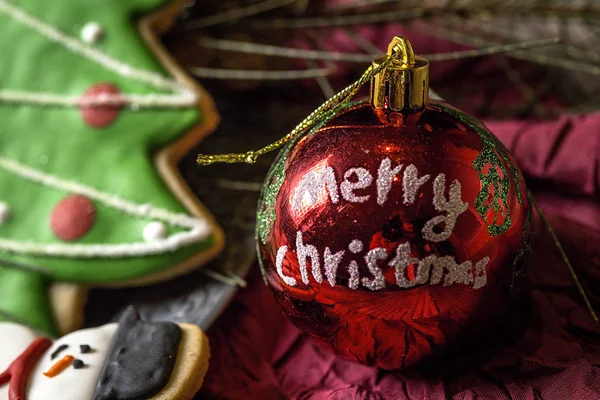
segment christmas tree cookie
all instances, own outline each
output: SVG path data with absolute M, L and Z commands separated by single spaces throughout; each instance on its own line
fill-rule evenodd
M 75 329 L 84 299 L 84 287 L 138 285 L 166 279 L 193 269 L 215 256 L 222 247 L 222 233 L 178 173 L 176 164 L 191 146 L 213 129 L 218 120 L 209 96 L 180 70 L 156 38 L 155 32 L 167 29 L 181 3 L 164 5 L 164 0 L 106 1 L 75 0 L 69 1 L 20 0 L 14 1 L 0 0 L 0 218 L 0 320 L 17 321 L 49 334 Z M 137 24 L 135 16 L 153 13 Z

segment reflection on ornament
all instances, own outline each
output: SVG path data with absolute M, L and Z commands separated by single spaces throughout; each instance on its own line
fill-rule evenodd
M 99 42 L 102 37 L 104 32 L 100 24 L 96 22 L 89 22 L 84 25 L 80 33 L 80 36 L 83 41 L 87 43 L 92 44 Z
M 387 55 L 374 60 L 374 67 L 388 63 L 372 80 L 371 102 L 344 103 L 329 114 L 328 119 L 293 140 L 279 155 L 267 177 L 258 210 L 257 237 L 262 273 L 286 313 L 298 327 L 331 346 L 340 356 L 387 369 L 404 368 L 468 340 L 496 321 L 512 302 L 511 288 L 518 286 L 530 251 L 531 237 L 530 209 L 522 177 L 510 154 L 485 127 L 471 117 L 444 104 L 428 102 L 428 61 L 415 56 L 405 38 L 394 38 Z
M 143 237 L 146 242 L 152 242 L 161 239 L 165 238 L 167 235 L 167 228 L 165 224 L 158 221 L 154 221 L 147 224 L 144 228 L 143 233 Z
M 11 215 L 11 209 L 8 204 L 4 202 L 0 202 L 0 225 L 7 223 L 10 219 Z
M 311 170 L 306 173 L 290 198 L 290 204 L 293 211 L 293 217 L 300 219 L 304 217 L 306 213 L 313 209 L 324 205 L 329 200 L 334 204 L 339 201 L 339 197 L 333 169 L 328 164 L 328 160 L 326 159 L 321 162 L 316 164 Z

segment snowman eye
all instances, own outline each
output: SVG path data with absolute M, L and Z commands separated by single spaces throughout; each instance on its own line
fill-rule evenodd
M 53 360 L 62 352 L 69 347 L 67 344 L 62 344 L 64 345 L 60 345 L 55 351 L 51 353 L 51 360 Z
M 82 354 L 86 354 L 91 352 L 92 350 L 90 346 L 86 344 L 82 344 L 81 346 L 80 344 L 80 351 Z

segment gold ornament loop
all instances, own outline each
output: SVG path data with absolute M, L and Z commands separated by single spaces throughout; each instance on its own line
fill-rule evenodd
M 371 103 L 374 109 L 389 112 L 406 114 L 421 111 L 428 102 L 429 80 L 429 62 L 422 57 L 416 56 L 410 43 L 405 37 L 395 36 L 389 45 L 387 54 L 373 59 L 373 66 L 377 66 L 394 55 L 398 60 L 374 76 L 371 83 Z
M 399 36 L 395 36 L 388 46 L 387 55 L 391 56 L 397 53 L 400 55 L 398 59 L 400 63 L 401 68 L 407 69 L 411 67 L 415 64 L 415 54 L 411 44 L 406 38 Z

